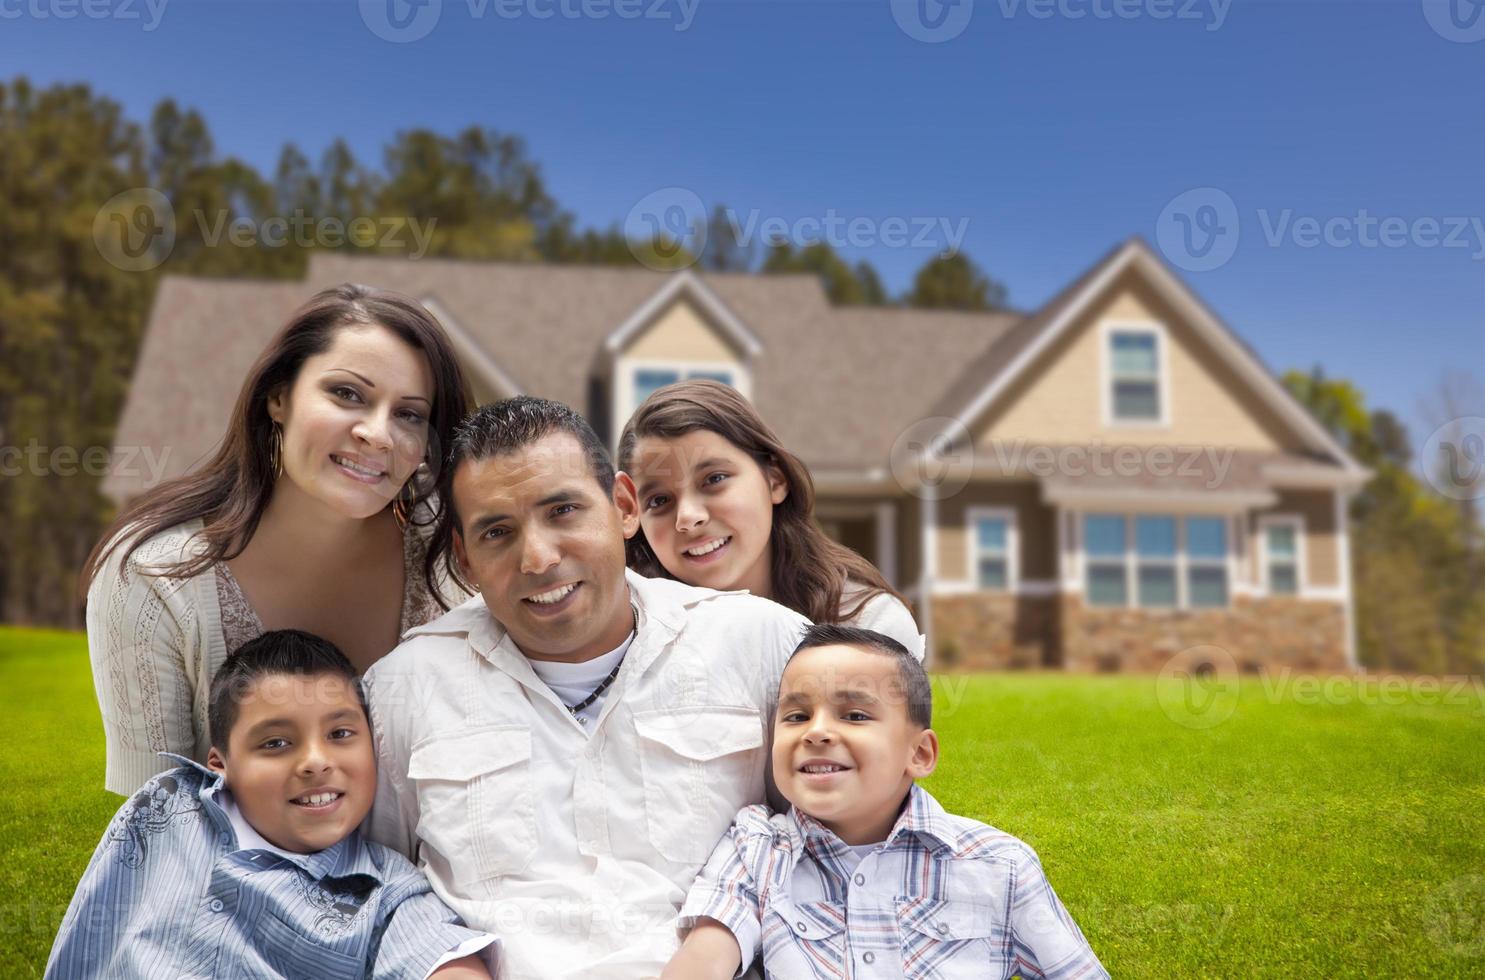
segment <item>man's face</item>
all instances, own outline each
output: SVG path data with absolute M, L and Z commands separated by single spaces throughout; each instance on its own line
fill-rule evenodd
M 882 842 L 891 831 L 912 781 L 932 773 L 937 757 L 937 739 L 932 730 L 919 727 L 909 718 L 907 701 L 896 662 L 890 657 L 843 645 L 809 648 L 792 657 L 781 680 L 772 759 L 774 780 L 781 794 L 803 812 L 821 821 L 849 845 Z
M 225 774 L 225 783 L 244 818 L 266 841 L 289 852 L 308 853 L 331 847 L 354 831 L 369 812 L 376 789 L 376 766 L 369 724 L 351 680 L 335 675 L 304 676 L 275 674 L 259 678 L 242 693 L 225 755 L 212 747 L 208 757 L 208 767 Z
M 616 500 L 633 504 L 628 481 L 616 486 L 614 501 L 604 494 L 577 439 L 568 433 L 558 431 L 510 454 L 460 463 L 451 487 L 460 525 L 453 544 L 463 574 L 479 588 L 492 615 L 504 626 L 523 654 L 532 659 L 577 662 L 597 657 L 622 643 L 633 625 L 625 580 L 624 534 L 626 518 Z

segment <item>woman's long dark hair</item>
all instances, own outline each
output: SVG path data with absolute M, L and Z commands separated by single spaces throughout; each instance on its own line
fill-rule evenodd
M 713 380 L 694 380 L 668 385 L 648 396 L 623 429 L 618 448 L 618 469 L 629 471 L 639 439 L 645 438 L 673 439 L 698 430 L 713 431 L 750 456 L 762 467 L 774 467 L 785 477 L 789 492 L 782 502 L 773 506 L 770 572 L 773 598 L 819 624 L 832 624 L 853 620 L 869 600 L 883 593 L 902 599 L 874 565 L 852 550 L 830 539 L 813 520 L 815 489 L 807 467 L 787 450 L 751 404 L 732 387 Z M 628 565 L 645 576 L 675 578 L 663 567 L 640 530 L 625 544 Z M 848 609 L 841 609 L 841 598 L 848 579 L 864 587 Z
M 231 415 L 228 431 L 215 455 L 200 470 L 157 486 L 126 507 L 98 541 L 83 568 L 80 581 L 83 594 L 115 549 L 127 545 L 121 564 L 126 567 L 136 548 L 156 533 L 198 517 L 204 523 L 204 546 L 195 556 L 173 565 L 149 569 L 150 574 L 188 577 L 240 554 L 251 540 L 269 500 L 275 480 L 271 446 L 274 425 L 266 407 L 271 396 L 293 384 L 306 360 L 329 349 L 338 330 L 354 326 L 382 326 L 426 356 L 433 379 L 433 395 L 425 460 L 432 471 L 430 480 L 415 471 L 394 499 L 411 513 L 413 501 L 426 502 L 436 483 L 443 448 L 448 446 L 455 426 L 471 406 L 472 396 L 450 341 L 436 320 L 419 303 L 394 292 L 348 283 L 322 291 L 297 310 L 256 361 L 246 377 Z M 423 573 L 433 596 L 439 595 L 431 551 Z

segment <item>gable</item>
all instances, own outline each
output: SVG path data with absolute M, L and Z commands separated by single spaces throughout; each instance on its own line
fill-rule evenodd
M 1267 452 L 1300 452 L 1311 446 L 1302 433 L 1287 423 L 1222 354 L 1132 265 L 1105 287 L 1021 373 L 971 428 L 979 447 L 997 441 L 1042 444 L 1218 445 Z M 1160 349 L 1162 421 L 1120 422 L 1111 417 L 1109 331 L 1122 328 L 1153 331 Z
M 619 351 L 619 356 L 634 360 L 691 363 L 738 362 L 744 355 L 688 297 L 680 297 L 656 315 L 650 325 L 641 329 L 627 345 Z

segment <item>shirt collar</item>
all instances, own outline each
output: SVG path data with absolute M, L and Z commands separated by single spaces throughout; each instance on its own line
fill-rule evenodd
M 383 884 L 383 874 L 357 829 L 328 849 L 309 853 L 294 853 L 275 848 L 270 853 L 294 864 L 317 881 L 327 877 L 339 878 L 366 875 Z M 221 797 L 226 787 L 223 774 L 200 764 L 194 760 L 174 753 L 160 752 L 160 756 L 202 773 L 203 781 L 199 796 L 219 826 L 232 829 L 233 850 L 254 849 L 255 841 L 241 840 L 237 830 L 237 824 L 230 816 Z M 255 829 L 253 836 L 261 840 Z
M 930 794 L 915 783 L 910 789 L 907 801 L 882 846 L 889 846 L 905 835 L 915 835 L 930 849 L 953 846 L 958 836 L 945 810 Z M 788 820 L 790 835 L 798 846 L 806 848 L 817 861 L 831 867 L 842 861 L 849 848 L 835 833 L 818 820 L 791 806 Z

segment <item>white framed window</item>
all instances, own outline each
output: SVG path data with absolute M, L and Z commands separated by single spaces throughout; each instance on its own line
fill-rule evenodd
M 1082 557 L 1085 601 L 1092 607 L 1157 609 L 1224 608 L 1228 605 L 1230 577 L 1229 519 L 1224 516 L 1182 516 L 1163 514 L 1086 513 L 1082 522 Z
M 1162 325 L 1154 322 L 1133 322 L 1111 321 L 1102 325 L 1102 359 L 1103 369 L 1104 423 L 1115 425 L 1169 425 L 1169 395 L 1167 379 L 1167 335 Z
M 1013 592 L 1017 587 L 1019 574 L 1018 559 L 1018 537 L 1015 510 L 1008 508 L 971 507 L 967 512 L 967 525 L 969 565 L 968 578 L 980 590 Z
M 705 378 L 719 381 L 735 388 L 746 397 L 751 397 L 750 377 L 746 368 L 738 362 L 677 362 L 648 359 L 641 360 L 622 357 L 615 362 L 612 401 L 615 423 L 615 441 L 618 433 L 641 403 L 658 389 L 678 381 Z
M 1263 515 L 1259 520 L 1259 553 L 1264 585 L 1268 594 L 1276 596 L 1298 596 L 1304 589 L 1304 522 L 1300 514 Z

